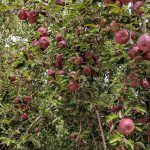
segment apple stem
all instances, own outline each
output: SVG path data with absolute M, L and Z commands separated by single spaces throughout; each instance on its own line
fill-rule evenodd
M 99 113 L 97 109 L 95 109 L 96 116 L 98 123 L 99 128 L 101 137 L 102 137 L 102 139 L 104 150 L 107 150 L 105 139 L 104 134 L 104 130 L 103 132 L 101 117 L 100 119 Z

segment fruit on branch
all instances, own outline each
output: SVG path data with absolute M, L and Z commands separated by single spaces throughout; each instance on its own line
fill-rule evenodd
M 139 85 L 139 79 L 137 79 L 132 81 L 131 81 L 130 85 L 133 87 L 135 87 Z
M 145 12 L 141 10 L 141 8 L 144 4 L 144 2 L 142 1 L 137 1 L 135 4 L 134 2 L 133 9 L 134 10 L 136 14 L 141 15 Z
M 93 56 L 93 51 L 87 51 L 84 56 L 86 59 L 92 59 L 94 55 Z
M 115 41 L 119 44 L 126 44 L 129 40 L 129 36 L 130 38 L 128 31 L 124 29 L 120 29 L 119 31 L 115 33 Z
M 79 65 L 83 63 L 83 58 L 79 56 L 76 56 L 71 58 L 71 63 L 75 65 Z
M 33 10 L 28 13 L 28 18 L 27 18 L 29 22 L 29 23 L 33 24 L 37 22 L 37 19 L 38 15 L 39 15 L 37 10 Z
M 136 40 L 137 38 L 137 34 L 135 32 L 131 31 L 130 33 L 131 39 Z
M 50 76 L 54 77 L 55 75 L 55 71 L 51 69 L 49 69 L 48 72 L 48 76 Z
M 143 79 L 141 82 L 141 86 L 145 88 L 146 89 L 150 87 L 150 84 L 148 80 L 147 79 Z
M 123 4 L 127 5 L 128 4 L 133 1 L 131 0 L 121 0 Z
M 140 36 L 137 41 L 137 45 L 140 49 L 141 50 L 145 52 L 150 51 L 150 36 L 148 34 L 144 34 Z
M 32 45 L 35 47 L 38 47 L 40 43 L 38 42 L 40 41 L 36 39 L 32 41 Z
M 65 0 L 56 0 L 56 4 L 60 6 L 64 6 L 65 4 Z
M 8 77 L 9 80 L 13 82 L 16 81 L 17 78 L 16 75 L 12 75 Z
M 63 54 L 57 54 L 56 57 L 56 62 L 61 63 L 62 63 L 64 58 Z
M 24 102 L 27 103 L 31 102 L 32 98 L 32 96 L 27 96 L 24 98 Z
M 139 55 L 140 51 L 139 47 L 137 46 L 132 47 L 134 48 L 129 49 L 128 54 L 132 59 L 133 59 Z
M 78 91 L 77 90 L 79 86 L 77 82 L 73 81 L 74 82 L 70 82 L 68 85 L 69 90 L 72 92 Z
M 18 97 L 15 98 L 15 103 L 18 104 L 21 102 L 20 98 Z
M 116 22 L 114 19 L 110 24 L 110 28 L 112 32 L 116 32 L 120 30 L 121 24 Z
M 59 43 L 59 42 L 63 40 L 63 38 L 61 34 L 57 34 L 59 35 L 55 35 L 57 36 L 55 37 L 57 42 Z
M 28 11 L 26 10 L 19 10 L 17 13 L 20 20 L 26 20 L 28 17 Z
M 39 40 L 39 44 L 41 47 L 41 48 L 45 49 L 50 45 L 50 41 L 48 37 L 41 37 Z
M 34 130 L 37 134 L 40 130 L 37 126 Z
M 117 147 L 116 150 L 125 150 L 124 146 L 120 147 Z
M 47 36 L 47 29 L 43 27 L 40 27 L 37 31 L 40 35 L 42 37 Z
M 147 52 L 143 57 L 143 59 L 150 61 L 150 52 Z
M 22 120 L 26 120 L 27 118 L 27 113 L 23 112 L 25 113 L 22 113 L 21 118 Z
M 58 44 L 60 48 L 66 48 L 67 44 L 65 40 L 63 40 L 58 43 Z
M 121 106 L 113 106 L 110 110 L 110 112 L 117 113 L 124 108 Z
M 129 135 L 129 134 L 133 133 L 133 132 L 135 128 L 135 126 L 133 120 L 132 120 L 129 118 L 123 118 L 125 119 L 121 119 L 119 122 L 118 130 L 123 134 L 125 135 Z
M 88 75 L 92 73 L 92 71 L 91 67 L 87 66 L 85 66 L 82 71 L 83 71 L 83 74 Z
M 65 71 L 63 70 L 58 70 L 56 73 L 56 75 L 64 76 L 65 75 Z
M 74 71 L 73 71 L 69 73 L 69 75 L 73 80 L 77 80 L 79 76 L 78 72 Z
M 131 71 L 128 76 L 130 80 L 134 80 L 138 79 L 138 77 L 136 73 L 137 72 Z
M 102 19 L 100 22 L 100 27 L 103 28 L 106 24 L 107 20 L 106 19 Z

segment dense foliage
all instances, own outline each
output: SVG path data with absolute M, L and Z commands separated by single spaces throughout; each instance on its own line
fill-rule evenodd
M 51 0 L 5 0 L 0 3 L 0 149 L 16 150 L 31 150 L 35 149 L 48 150 L 150 150 L 150 144 L 150 59 L 150 1 L 114 0 L 107 0 L 103 1 L 91 0 L 78 1 L 74 0 L 59 0 L 55 1 Z

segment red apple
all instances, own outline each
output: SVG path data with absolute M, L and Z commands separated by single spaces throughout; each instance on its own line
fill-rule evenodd
M 132 120 L 129 118 L 123 118 L 125 119 L 121 119 L 119 122 L 118 130 L 125 135 L 129 135 L 129 134 L 133 133 L 133 132 L 135 128 L 135 126 L 133 120 Z
M 16 75 L 12 75 L 8 77 L 9 80 L 13 82 L 16 81 L 17 78 Z
M 32 96 L 27 96 L 24 98 L 24 102 L 27 103 L 31 102 L 32 98 Z
M 145 52 L 150 51 L 150 36 L 148 34 L 144 34 L 140 36 L 137 41 L 137 45 L 140 49 L 141 50 Z
M 58 43 L 60 48 L 66 48 L 67 45 L 65 40 L 63 40 Z
M 120 30 L 121 24 L 116 22 L 117 21 L 112 21 L 110 24 L 110 28 L 112 32 L 116 32 Z
M 141 15 L 145 12 L 141 10 L 141 8 L 144 4 L 144 2 L 142 1 L 137 1 L 135 4 L 134 2 L 133 9 L 134 10 L 136 14 Z
M 94 55 L 93 56 L 93 51 L 87 51 L 85 54 L 85 58 L 88 59 L 92 59 Z
M 42 37 L 39 39 L 39 43 L 42 48 L 45 49 L 50 45 L 50 41 L 48 37 Z
M 106 21 L 107 21 L 105 18 L 100 21 L 100 26 L 101 28 L 105 26 L 106 25 Z
M 21 116 L 22 121 L 23 120 L 26 120 L 27 118 L 27 113 L 24 112 Z
M 74 71 L 73 71 L 69 73 L 69 75 L 72 79 L 77 80 L 79 76 L 78 72 Z
M 129 49 L 128 54 L 132 59 L 133 59 L 139 55 L 140 51 L 139 47 L 137 46 L 132 47 L 134 48 Z
M 62 63 L 64 58 L 63 54 L 57 54 L 56 57 L 56 62 L 61 63 Z
M 61 34 L 57 34 L 59 35 L 56 35 L 56 40 L 58 43 L 63 40 L 63 38 Z
M 32 24 L 37 22 L 38 12 L 39 11 L 33 10 L 29 12 L 28 15 L 28 21 Z
M 133 81 L 130 82 L 130 85 L 133 87 L 135 87 L 139 85 L 139 79 L 135 79 L 137 80 L 134 79 Z
M 37 31 L 37 32 L 40 33 L 41 38 L 43 36 L 47 36 L 47 29 L 43 27 L 40 27 Z
M 123 4 L 127 5 L 128 4 L 133 1 L 131 0 L 121 0 Z
M 34 47 L 38 47 L 40 43 L 39 44 L 39 40 L 36 40 L 36 39 L 32 41 L 32 44 Z
M 71 60 L 72 64 L 77 65 L 79 65 L 83 63 L 83 58 L 79 56 L 74 56 L 76 57 L 72 57 Z
M 56 0 L 56 4 L 62 6 L 66 5 L 65 4 L 65 0 Z
M 136 73 L 137 72 L 131 71 L 128 76 L 130 80 L 134 80 L 138 79 L 138 77 Z
M 72 92 L 78 91 L 77 90 L 79 86 L 77 82 L 73 81 L 74 82 L 70 82 L 68 86 L 69 90 Z
M 48 76 L 50 76 L 54 77 L 55 75 L 55 71 L 51 69 L 49 69 L 48 72 Z
M 150 87 L 150 84 L 148 80 L 147 79 L 143 79 L 141 82 L 141 86 L 145 88 L 146 89 Z
M 135 32 L 131 31 L 130 30 L 130 35 L 133 40 L 136 40 L 137 38 L 137 34 Z
M 57 75 L 64 76 L 65 74 L 64 70 L 58 70 L 56 73 Z
M 92 71 L 91 67 L 87 66 L 86 65 L 83 69 L 83 73 L 86 75 L 93 73 L 92 72 Z
M 28 16 L 28 11 L 26 10 L 19 10 L 17 13 L 20 20 L 26 20 Z
M 119 44 L 126 44 L 129 40 L 129 36 L 130 38 L 128 31 L 124 29 L 120 29 L 119 31 L 115 33 L 115 41 Z
M 18 97 L 15 98 L 15 102 L 16 104 L 20 103 L 20 98 Z
M 147 52 L 143 57 L 144 59 L 150 61 L 150 52 Z

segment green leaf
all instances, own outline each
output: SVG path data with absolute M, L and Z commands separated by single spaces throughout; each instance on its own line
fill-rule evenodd
M 122 141 L 124 137 L 124 136 L 118 132 L 111 136 L 110 140 L 109 138 L 109 143 L 112 144 L 117 143 L 115 142 Z
M 118 118 L 119 116 L 117 114 L 113 113 L 109 114 L 111 115 L 106 116 L 106 122 L 110 122 L 111 121 Z
M 134 143 L 130 138 L 129 140 L 125 140 L 126 147 L 131 148 L 129 149 L 134 150 Z

